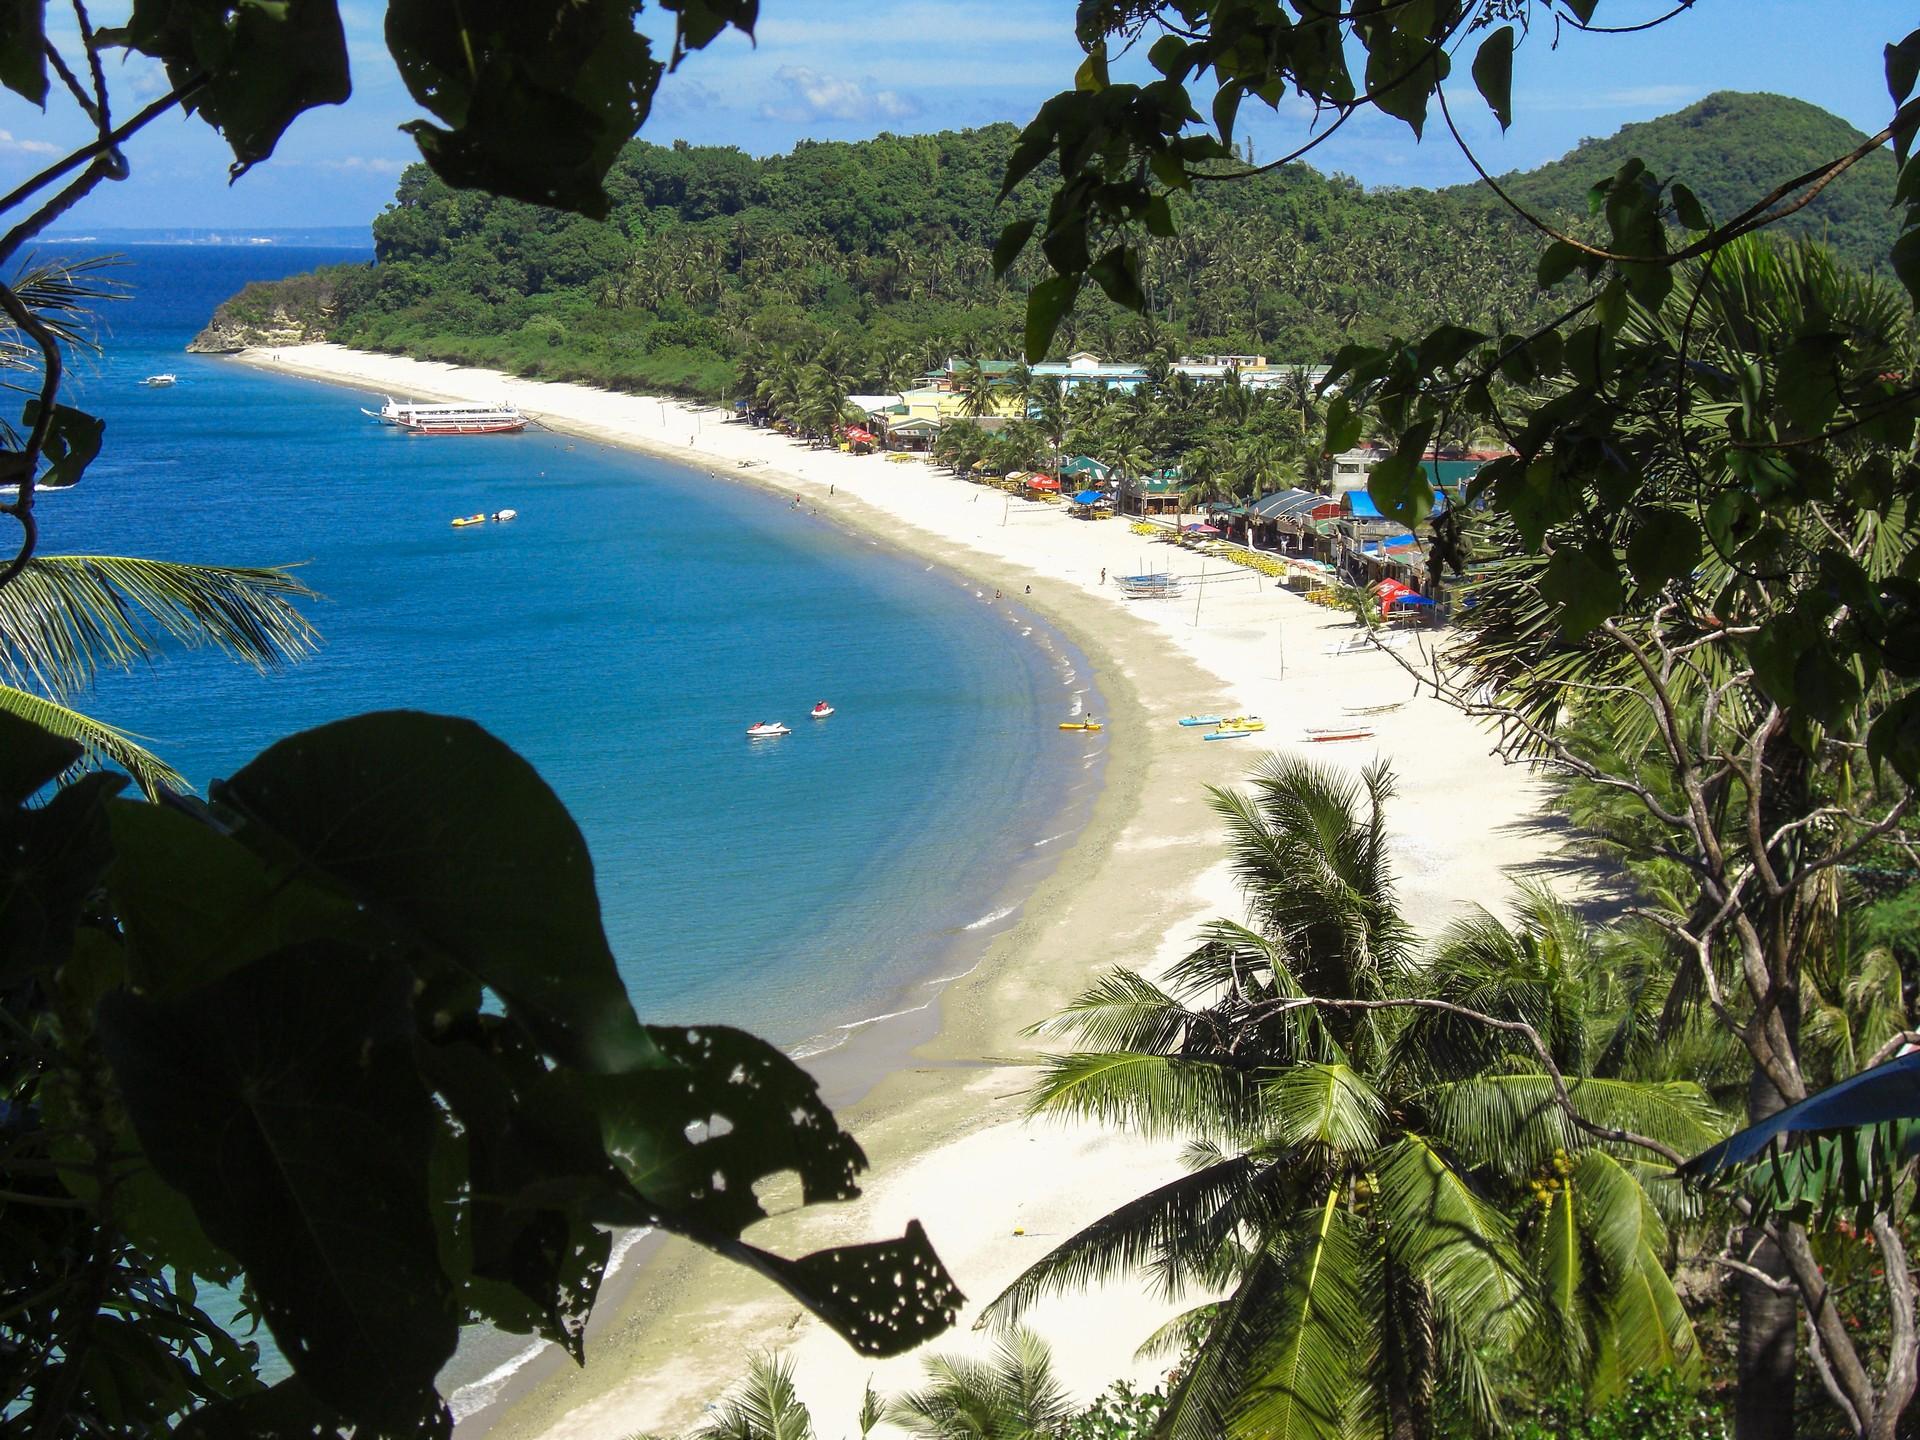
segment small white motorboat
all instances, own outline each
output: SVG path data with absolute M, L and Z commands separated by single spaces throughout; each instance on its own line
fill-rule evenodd
M 746 732 L 747 738 L 774 738 L 792 733 L 790 728 L 779 722 L 761 722 L 747 728 Z
M 149 387 L 166 387 L 175 385 L 177 381 L 177 375 L 163 372 L 148 376 L 140 383 Z
M 493 522 L 508 522 L 517 518 L 517 510 L 510 508 L 505 508 L 490 514 L 489 519 Z
M 810 716 L 815 719 L 826 718 L 835 713 L 834 707 L 823 700 L 816 703 L 810 712 Z

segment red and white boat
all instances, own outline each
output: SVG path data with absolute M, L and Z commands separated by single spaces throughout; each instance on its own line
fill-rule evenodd
M 446 403 L 427 404 L 399 401 L 385 396 L 386 403 L 379 412 L 363 409 L 362 414 L 415 434 L 440 435 L 468 435 L 518 432 L 526 426 L 529 420 L 508 401 L 494 404 Z

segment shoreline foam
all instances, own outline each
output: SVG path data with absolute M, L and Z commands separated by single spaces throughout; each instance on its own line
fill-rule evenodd
M 1491 758 L 1484 735 L 1430 699 L 1379 718 L 1371 745 L 1298 744 L 1301 726 L 1328 724 L 1342 706 L 1404 696 L 1412 685 L 1386 656 L 1325 654 L 1348 623 L 1253 578 L 1199 590 L 1193 602 L 1124 603 L 1098 576 L 1142 569 L 1153 548 L 1118 521 L 1085 522 L 916 466 L 810 450 L 694 406 L 321 346 L 304 346 L 240 360 L 334 384 L 456 399 L 509 398 L 556 428 L 790 496 L 891 546 L 972 576 L 1043 614 L 1083 652 L 1108 712 L 1106 782 L 1085 825 L 971 969 L 937 992 L 938 1029 L 843 1117 L 874 1161 L 863 1199 L 843 1208 L 776 1215 L 750 1237 L 785 1254 L 892 1234 L 919 1217 L 970 1299 L 957 1328 L 932 1349 L 981 1351 L 991 1338 L 968 1330 L 980 1307 L 1053 1242 L 1179 1170 L 1175 1146 L 1146 1144 L 1091 1125 L 1028 1124 L 1020 1115 L 1037 1043 L 1020 1033 L 1113 963 L 1153 972 L 1186 949 L 1203 918 L 1237 911 L 1218 824 L 1205 804 L 1205 783 L 1230 784 L 1269 748 L 1354 768 L 1378 755 L 1393 764 L 1400 784 L 1388 818 L 1411 863 L 1399 878 L 1403 909 L 1428 934 L 1472 902 L 1503 905 L 1516 878 L 1535 871 L 1550 834 L 1532 778 Z M 766 1283 L 677 1242 L 660 1242 L 624 1271 L 597 1311 L 584 1371 L 535 1362 L 510 1379 L 502 1412 L 480 1416 L 496 1436 L 616 1436 L 690 1428 L 757 1349 L 788 1350 L 821 1433 L 848 1432 L 867 1381 L 894 1392 L 920 1382 L 917 1356 L 873 1363 L 857 1356 Z M 1120 1375 L 1151 1382 L 1159 1367 L 1130 1360 L 1136 1345 L 1174 1309 L 1131 1281 L 1043 1302 L 1029 1320 L 1052 1344 L 1064 1383 L 1086 1399 Z M 1214 705 L 1270 717 L 1258 751 L 1224 755 L 1173 724 L 1179 715 Z M 1173 552 L 1173 569 L 1197 572 L 1200 559 Z

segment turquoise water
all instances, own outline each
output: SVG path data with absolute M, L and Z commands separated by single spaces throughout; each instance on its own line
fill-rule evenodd
M 999 906 L 1002 887 L 1094 782 L 1090 745 L 1053 729 L 1085 668 L 1032 618 L 976 598 L 993 577 L 963 578 L 899 556 L 762 492 L 553 434 L 419 439 L 371 423 L 358 410 L 376 398 L 180 351 L 217 302 L 242 282 L 348 257 L 338 252 L 140 247 L 122 273 L 135 297 L 108 310 L 109 348 L 80 380 L 81 399 L 108 419 L 107 449 L 79 488 L 42 501 L 45 548 L 241 563 L 301 562 L 326 647 L 311 661 L 265 678 L 210 654 L 179 654 L 136 674 L 107 677 L 85 704 L 102 717 L 139 733 L 201 788 L 286 732 L 359 711 L 403 705 L 473 716 L 528 756 L 575 814 L 592 847 L 610 939 L 643 1019 L 744 1022 L 784 1044 L 816 1047 L 839 1026 L 913 1002 L 945 949 Z M 454 531 L 451 516 L 508 507 L 517 522 Z M 746 742 L 745 725 L 784 719 L 797 733 L 776 742 Z M 164 369 L 180 375 L 172 389 L 141 388 L 139 378 Z M 819 723 L 805 713 L 822 696 L 839 712 Z

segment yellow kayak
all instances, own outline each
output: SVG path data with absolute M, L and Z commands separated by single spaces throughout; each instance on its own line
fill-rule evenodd
M 1255 731 L 1262 731 L 1266 728 L 1264 720 L 1254 716 L 1237 716 L 1223 719 L 1217 727 L 1224 730 Z
M 1089 720 L 1083 721 L 1061 722 L 1058 728 L 1063 731 L 1100 731 L 1104 728 L 1102 722 Z

